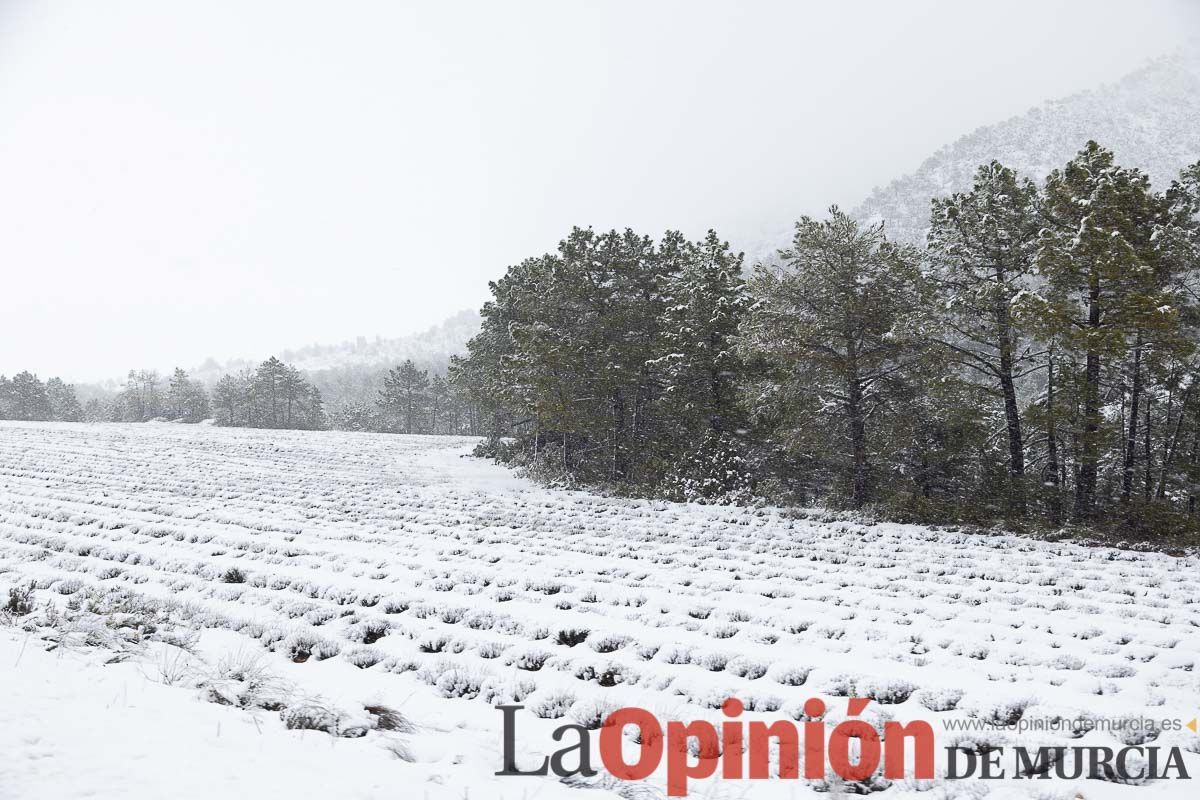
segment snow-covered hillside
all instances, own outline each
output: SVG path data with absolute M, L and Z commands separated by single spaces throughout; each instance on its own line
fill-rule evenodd
M 366 337 L 331 345 L 316 344 L 263 355 L 256 360 L 233 360 L 221 363 L 211 360 L 189 372 L 193 377 L 211 384 L 223 375 L 254 368 L 270 354 L 309 374 L 342 368 L 372 368 L 387 369 L 410 359 L 422 367 L 443 371 L 451 356 L 465 353 L 467 341 L 479 331 L 479 315 L 474 310 L 464 310 L 423 332 L 395 338 Z
M 465 457 L 470 439 L 175 426 L 0 423 L 0 601 L 33 585 L 27 604 L 0 626 L 0 797 L 295 797 L 303 786 L 348 797 L 658 797 L 662 773 L 638 787 L 592 777 L 590 795 L 548 778 L 495 777 L 501 766 L 501 714 L 490 705 L 518 702 L 517 762 L 528 766 L 555 748 L 550 732 L 566 719 L 595 728 L 608 709 L 637 704 L 670 719 L 720 719 L 719 704 L 730 695 L 746 701 L 748 719 L 801 718 L 805 698 L 824 698 L 829 726 L 844 718 L 848 694 L 872 697 L 867 719 L 929 720 L 942 747 L 956 742 L 980 750 L 1007 742 L 1119 745 L 1129 732 L 952 731 L 946 723 L 1145 716 L 1190 719 L 1199 711 L 1200 589 L 1197 560 L 784 513 L 625 500 L 537 488 L 492 464 Z M 885 797 L 1183 798 L 1193 796 L 1191 781 L 1161 781 L 1148 788 L 1100 781 L 938 781 L 936 786 L 897 781 Z M 695 786 L 696 796 L 807 797 L 832 787 L 819 782 L 771 780 Z M 1200 738 L 1186 729 L 1146 733 L 1156 744 L 1180 746 L 1192 773 L 1200 773 Z
M 1090 138 L 1114 151 L 1119 164 L 1141 168 L 1151 176 L 1156 187 L 1165 188 L 1184 166 L 1200 160 L 1200 63 L 1195 56 L 1164 57 L 1112 84 L 1042 105 L 1022 115 L 977 130 L 936 151 L 916 171 L 874 191 L 854 213 L 864 221 L 886 220 L 890 236 L 904 241 L 923 244 L 928 225 L 930 199 L 969 189 L 977 167 L 994 159 L 1038 181 L 1070 159 Z

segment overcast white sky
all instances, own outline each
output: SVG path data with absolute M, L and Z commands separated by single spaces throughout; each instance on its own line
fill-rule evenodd
M 417 331 L 487 298 L 486 283 L 522 257 L 550 250 L 572 224 L 700 233 L 711 226 L 743 248 L 802 213 L 817 213 L 833 201 L 852 207 L 875 185 L 912 170 L 935 148 L 975 128 L 1120 75 L 1200 31 L 1193 0 L 941 2 L 514 2 L 119 2 L 0 0 L 0 373 L 29 369 L 79 380 L 121 376 L 129 367 L 193 366 L 208 357 L 263 357 L 283 347 Z

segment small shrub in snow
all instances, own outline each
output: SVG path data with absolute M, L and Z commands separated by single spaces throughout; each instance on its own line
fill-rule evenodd
M 365 669 L 373 666 L 383 661 L 386 657 L 384 653 L 377 648 L 369 647 L 359 647 L 344 653 L 344 657 L 347 662 L 361 669 Z
M 241 584 L 246 582 L 247 578 L 245 573 L 240 569 L 236 567 L 232 567 L 223 572 L 220 578 L 221 582 L 231 584 Z
M 836 697 L 850 697 L 855 695 L 856 677 L 845 673 L 839 673 L 826 680 L 821 691 Z
M 1137 670 L 1131 665 L 1123 664 L 1116 664 L 1100 665 L 1088 671 L 1098 676 L 1111 679 L 1132 677 L 1137 674 Z
M 303 663 L 313 656 L 320 660 L 336 656 L 340 650 L 340 646 L 336 642 L 319 637 L 307 632 L 298 632 L 287 636 L 282 642 L 280 647 L 295 663 Z
M 1077 671 L 1082 669 L 1086 665 L 1082 659 L 1070 654 L 1063 653 L 1056 656 L 1049 661 L 1047 665 L 1056 669 Z
M 400 733 L 415 733 L 415 726 L 400 712 L 390 707 L 380 704 L 366 705 L 364 710 L 375 720 L 375 727 L 379 730 Z
M 615 662 L 599 665 L 589 663 L 579 662 L 571 667 L 571 672 L 577 679 L 585 681 L 594 681 L 605 687 L 611 687 L 621 683 L 631 683 L 636 681 L 636 676 L 631 673 L 623 666 Z
M 589 646 L 597 652 L 602 654 L 614 652 L 623 647 L 630 641 L 630 637 L 611 634 L 602 636 L 596 637 L 588 641 Z
M 3 611 L 13 616 L 23 616 L 32 613 L 34 609 L 33 594 L 34 587 L 31 583 L 28 587 L 13 587 L 9 589 L 7 602 Z
M 969 715 L 979 719 L 986 724 L 1001 727 L 1016 725 L 1022 718 L 1027 708 L 1032 705 L 1032 701 L 1027 699 L 1010 699 L 978 707 L 970 710 Z
M 857 684 L 857 691 L 862 696 L 868 697 L 881 704 L 896 704 L 905 702 L 917 689 L 916 685 L 901 679 L 866 679 Z
M 714 652 L 710 653 L 705 653 L 693 659 L 694 663 L 711 672 L 718 672 L 724 670 L 728 664 L 731 658 L 728 654 Z
M 398 614 L 403 613 L 409 609 L 411 605 L 408 601 L 400 598 L 388 598 L 382 601 L 381 608 L 385 614 Z
M 310 701 L 287 707 L 280 712 L 280 716 L 286 728 L 292 730 L 313 730 L 325 732 L 336 736 L 338 732 L 339 715 L 321 703 Z
M 1111 733 L 1124 745 L 1130 747 L 1144 745 L 1157 739 L 1160 732 L 1158 727 L 1149 720 L 1144 720 L 1139 717 L 1129 717 L 1121 720 Z
M 963 694 L 962 690 L 947 688 L 938 689 L 925 689 L 917 693 L 917 699 L 920 704 L 927 709 L 936 712 L 953 711 L 961 701 Z
M 583 727 L 593 731 L 599 729 L 610 714 L 617 709 L 617 705 L 608 701 L 595 699 L 577 701 L 570 708 L 568 713 L 570 717 Z
M 536 716 L 543 719 L 558 719 L 566 716 L 576 699 L 574 695 L 568 692 L 552 692 L 532 702 L 528 709 Z
M 462 608 L 447 608 L 441 610 L 438 616 L 441 621 L 446 624 L 456 624 L 460 622 L 466 614 L 466 610 Z
M 476 651 L 481 658 L 488 659 L 493 659 L 502 655 L 506 648 L 506 645 L 500 642 L 481 642 L 476 645 Z
M 653 644 L 643 644 L 635 646 L 635 651 L 639 658 L 646 661 L 653 659 L 659 650 L 659 645 Z
M 483 682 L 481 677 L 460 669 L 452 669 L 440 675 L 434 685 L 441 695 L 448 698 L 457 698 L 472 699 L 479 696 Z
M 732 674 L 751 680 L 759 679 L 767 673 L 768 669 L 766 664 L 743 657 L 739 657 L 732 660 L 725 669 Z
M 418 671 L 421 667 L 420 663 L 414 660 L 389 658 L 383 662 L 382 669 L 390 673 L 397 674 L 401 674 Z
M 783 702 L 782 698 L 774 695 L 749 695 L 744 698 L 744 704 L 746 709 L 754 712 L 769 713 L 775 712 L 782 708 Z
M 446 648 L 450 641 L 447 635 L 428 635 L 419 642 L 418 647 L 421 652 L 432 654 L 443 652 Z
M 537 689 L 536 684 L 531 681 L 523 680 L 507 683 L 490 679 L 484 681 L 480 696 L 483 701 L 492 705 L 503 705 L 520 704 Z
M 723 639 L 733 638 L 738 632 L 738 627 L 734 625 L 721 625 L 712 629 L 710 633 L 714 638 Z
M 559 630 L 554 640 L 559 644 L 569 647 L 574 647 L 586 640 L 590 632 L 586 629 L 572 629 Z
M 815 793 L 829 793 L 833 796 L 842 797 L 853 795 L 865 795 L 887 791 L 892 785 L 892 781 L 886 778 L 880 773 L 876 773 L 862 780 L 848 782 L 830 771 L 825 778 L 809 780 L 805 782 Z
M 861 720 L 877 731 L 882 739 L 884 734 L 886 722 L 893 720 L 893 715 L 882 707 L 873 703 L 867 705 L 860 714 L 852 716 L 847 715 L 848 710 L 845 704 L 836 703 L 831 704 L 823 718 L 826 723 L 831 729 L 831 737 L 841 734 L 832 730 L 845 721 L 852 719 Z M 857 737 L 850 735 L 852 740 Z
M 463 624 L 467 627 L 473 630 L 488 630 L 494 627 L 495 623 L 495 618 L 491 613 L 485 612 L 475 612 L 466 617 Z
M 811 668 L 805 667 L 792 666 L 777 669 L 774 675 L 774 679 L 780 684 L 788 686 L 799 686 L 804 685 L 811 673 Z
M 354 623 L 347 627 L 345 634 L 347 639 L 367 645 L 373 644 L 386 636 L 391 628 L 390 622 L 380 619 L 369 619 Z
M 531 671 L 540 671 L 551 656 L 549 652 L 538 650 L 525 650 L 510 657 L 507 663 L 522 670 Z
M 688 648 L 680 646 L 672 646 L 660 651 L 661 659 L 664 663 L 671 664 L 686 664 L 691 662 L 691 652 Z
M 963 750 L 980 755 L 1002 749 L 1007 744 L 1008 738 L 998 731 L 981 730 L 961 733 L 950 736 L 946 744 L 948 748 Z
M 338 617 L 338 613 L 332 609 L 326 608 L 320 608 L 306 612 L 303 616 L 304 621 L 309 624 L 315 626 L 320 626 Z

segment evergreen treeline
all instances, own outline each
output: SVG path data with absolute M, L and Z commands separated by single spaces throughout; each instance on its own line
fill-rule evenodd
M 874 508 L 893 518 L 933 521 L 1113 524 L 1154 533 L 1197 529 L 1196 497 L 1200 492 L 1200 398 L 1194 389 L 1200 368 L 1200 163 L 1157 191 L 1144 173 L 1115 164 L 1112 153 L 1091 142 L 1039 186 L 994 162 L 978 169 L 972 190 L 932 201 L 931 228 L 925 248 L 894 244 L 883 225 L 863 225 L 834 207 L 826 219 L 800 219 L 790 247 L 744 276 L 741 259 L 713 233 L 696 243 L 672 231 L 656 242 L 637 234 L 574 229 L 554 253 L 524 260 L 491 286 L 493 300 L 483 307 L 483 329 L 451 372 L 487 413 L 490 451 L 528 465 L 543 478 L 606 485 L 624 493 L 735 503 L 756 495 L 780 502 Z
M 10 379 L 0 374 L 0 419 L 30 421 L 80 421 L 83 417 L 83 411 L 77 399 L 74 386 L 56 377 L 43 382 L 34 374 L 24 371 Z
M 414 434 L 476 435 L 481 430 L 477 406 L 448 378 L 418 368 L 410 359 L 386 373 L 372 403 L 356 402 L 348 404 L 333 414 L 331 422 L 338 429 Z
M 25 371 L 10 379 L 0 375 L 0 419 L 29 420 L 145 422 L 157 419 L 194 424 L 210 419 L 222 426 L 291 429 L 332 429 L 421 434 L 474 434 L 480 430 L 478 409 L 447 378 L 417 368 L 410 359 L 383 376 L 372 403 L 349 403 L 327 414 L 320 389 L 295 368 L 272 356 L 254 369 L 223 376 L 210 391 L 179 368 L 166 380 L 155 370 L 130 370 L 122 389 L 110 400 L 91 399 L 81 407 L 73 387 L 54 377 L 44 383 L 34 375 Z

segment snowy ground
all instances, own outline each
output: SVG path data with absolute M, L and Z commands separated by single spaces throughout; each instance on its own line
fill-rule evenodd
M 946 721 L 1141 716 L 1188 720 L 1200 714 L 1200 584 L 1197 560 L 884 525 L 789 517 L 781 513 L 630 501 L 539 489 L 486 462 L 464 457 L 469 439 L 223 429 L 169 425 L 0 424 L 0 604 L 11 588 L 33 586 L 33 611 L 0 623 L 0 798 L 157 797 L 601 798 L 657 796 L 662 774 L 637 787 L 594 777 L 589 795 L 549 778 L 495 777 L 501 766 L 500 703 L 520 702 L 518 750 L 523 767 L 555 749 L 549 732 L 567 720 L 591 725 L 610 708 L 638 704 L 671 719 L 720 719 L 720 700 L 737 695 L 751 710 L 744 719 L 798 718 L 804 698 L 822 696 L 836 725 L 851 693 L 873 697 L 869 718 L 931 721 L 943 746 L 966 739 L 979 744 L 1121 745 L 1116 734 L 946 731 Z M 1195 796 L 1192 780 L 1146 783 L 1011 781 L 896 782 L 881 797 L 1181 798 Z M 818 783 L 774 781 L 696 783 L 696 797 L 817 797 Z M 1187 768 L 1200 775 L 1200 737 L 1186 730 L 1158 733 L 1155 744 L 1185 748 Z M 380 707 L 398 710 L 415 728 L 390 731 Z

